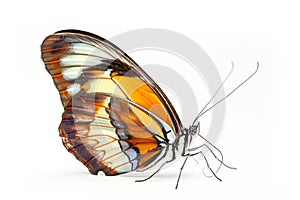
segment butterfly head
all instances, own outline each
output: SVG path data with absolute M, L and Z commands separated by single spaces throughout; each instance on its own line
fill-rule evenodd
M 189 127 L 188 132 L 188 134 L 193 136 L 198 134 L 200 131 L 200 122 L 196 123 L 198 124 L 193 124 L 193 125 Z

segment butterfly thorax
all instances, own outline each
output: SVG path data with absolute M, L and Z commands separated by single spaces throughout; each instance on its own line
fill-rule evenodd
M 193 126 L 191 126 L 188 128 L 182 128 L 178 138 L 174 144 L 173 145 L 177 150 L 177 155 L 180 156 L 186 155 L 186 152 L 187 154 L 189 148 L 193 142 L 197 135 L 199 128 L 199 124 Z

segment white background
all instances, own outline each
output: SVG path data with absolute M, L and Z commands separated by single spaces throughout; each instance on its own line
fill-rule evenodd
M 299 175 L 299 91 L 299 33 L 299 7 L 295 1 L 199 1 L 179 3 L 172 1 L 71 1 L 65 2 L 52 0 L 37 2 L 29 1 L 1 3 L 1 100 L 1 136 L 0 195 L 1 199 L 161 199 L 268 199 L 299 199 L 298 185 Z M 227 92 L 246 76 L 253 71 L 256 61 L 260 62 L 261 67 L 257 75 L 246 85 L 227 101 L 226 121 L 221 138 L 217 145 L 225 155 L 226 162 L 238 168 L 237 172 L 224 168 L 218 173 L 224 182 L 219 182 L 213 178 L 206 178 L 202 173 L 203 163 L 196 164 L 191 161 L 186 167 L 178 191 L 174 189 L 180 163 L 174 165 L 147 182 L 135 184 L 132 177 L 110 177 L 89 175 L 84 166 L 65 150 L 58 135 L 57 129 L 63 109 L 56 90 L 40 58 L 40 45 L 45 36 L 62 29 L 74 28 L 92 32 L 107 38 L 129 30 L 148 27 L 169 29 L 185 35 L 198 43 L 210 56 L 222 75 L 228 71 L 230 60 L 235 60 L 236 70 L 225 88 Z

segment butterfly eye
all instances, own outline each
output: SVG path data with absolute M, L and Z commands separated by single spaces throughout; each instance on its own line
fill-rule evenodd
M 197 127 L 193 126 L 192 125 L 189 129 L 189 134 L 192 135 L 196 135 L 197 133 Z
M 195 135 L 199 133 L 200 127 L 200 123 L 199 122 L 195 125 L 193 125 L 189 127 L 189 134 L 191 135 Z

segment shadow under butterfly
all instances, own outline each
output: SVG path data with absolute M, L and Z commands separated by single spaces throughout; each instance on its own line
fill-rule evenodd
M 202 109 L 189 128 L 184 128 L 173 106 L 160 88 L 142 68 L 120 49 L 109 41 L 91 33 L 77 30 L 63 30 L 48 36 L 41 45 L 42 57 L 47 70 L 51 75 L 60 95 L 64 110 L 59 130 L 64 146 L 70 152 L 89 169 L 90 173 L 95 174 L 102 170 L 108 176 L 117 175 L 134 171 L 139 172 L 152 172 L 151 176 L 139 181 L 147 180 L 156 174 L 165 166 L 171 163 L 180 157 L 185 157 L 176 184 L 177 189 L 183 168 L 188 158 L 197 155 L 202 155 L 206 162 L 207 166 L 217 179 L 216 173 L 222 165 L 234 169 L 224 164 L 222 152 L 200 135 L 198 121 L 201 116 L 230 95 L 256 73 L 258 65 L 256 71 L 216 104 L 206 109 L 219 90 Z M 221 164 L 215 172 L 211 169 L 201 149 L 206 147 Z M 196 137 L 200 137 L 208 143 L 194 148 L 189 147 Z M 221 154 L 220 160 L 212 150 L 211 146 Z M 231 71 L 224 80 L 222 85 L 230 75 Z

